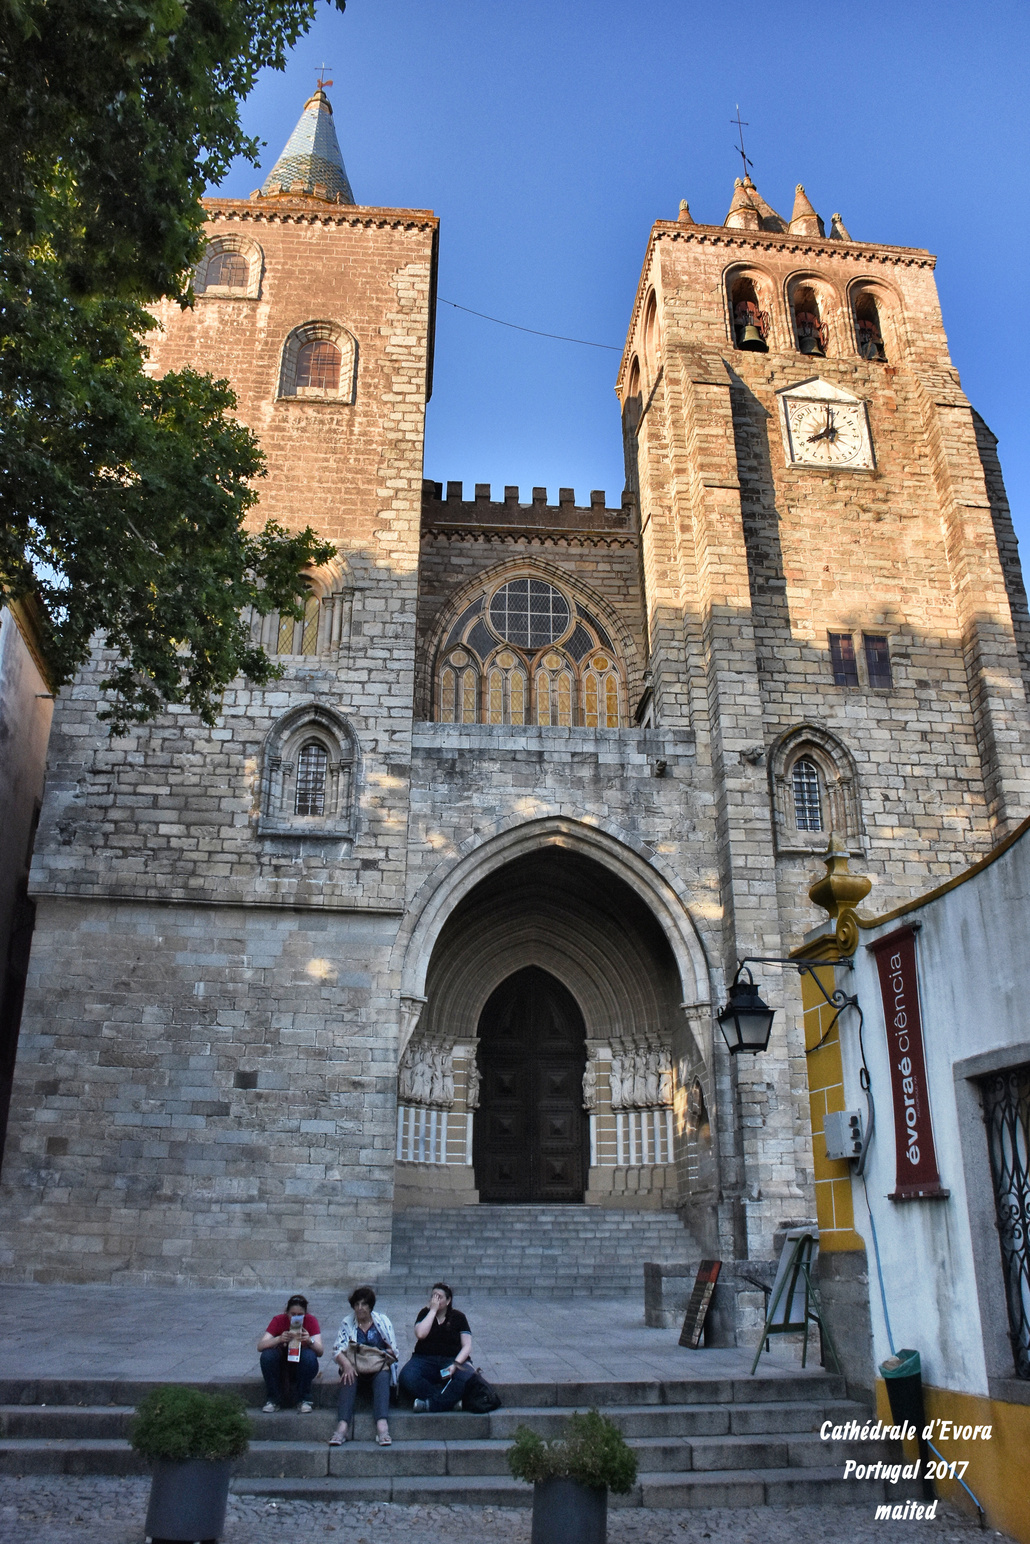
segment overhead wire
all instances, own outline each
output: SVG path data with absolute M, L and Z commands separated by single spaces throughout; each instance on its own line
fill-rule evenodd
M 488 315 L 438 296 L 440 302 L 472 315 L 512 329 L 551 339 L 622 353 L 619 347 L 552 333 L 530 328 Z

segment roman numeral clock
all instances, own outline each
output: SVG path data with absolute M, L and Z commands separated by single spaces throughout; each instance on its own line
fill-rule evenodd
M 778 392 L 781 405 L 781 427 L 787 464 L 827 469 L 872 469 L 875 465 L 865 403 L 852 395 L 817 378 Z

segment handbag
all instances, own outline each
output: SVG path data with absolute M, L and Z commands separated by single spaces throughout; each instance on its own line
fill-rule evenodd
M 357 1375 L 373 1375 L 393 1365 L 398 1359 L 397 1354 L 391 1349 L 351 1340 L 345 1349 L 344 1354 L 353 1367 Z

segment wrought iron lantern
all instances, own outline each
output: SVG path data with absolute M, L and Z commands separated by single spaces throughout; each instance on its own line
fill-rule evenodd
M 753 1054 L 765 1051 L 768 1045 L 775 1010 L 768 1007 L 761 998 L 750 969 L 741 962 L 730 987 L 728 1002 L 718 1016 L 718 1021 L 731 1053 L 748 1052 Z M 741 979 L 742 970 L 747 974 L 747 982 Z

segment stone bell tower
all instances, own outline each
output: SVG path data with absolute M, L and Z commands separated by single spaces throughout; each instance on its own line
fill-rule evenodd
M 6 1194 L 0 1268 L 68 1280 L 310 1280 L 379 1271 L 389 1262 L 399 1004 L 389 976 L 390 949 L 404 907 L 424 418 L 431 377 L 437 221 L 430 211 L 356 205 L 324 89 L 318 87 L 263 188 L 249 199 L 207 199 L 207 248 L 195 274 L 195 308 L 161 307 L 153 369 L 192 368 L 230 379 L 241 418 L 258 436 L 268 464 L 254 520 L 315 529 L 336 547 L 324 570 L 309 573 L 305 616 L 254 618 L 254 630 L 283 673 L 263 690 L 240 678 L 227 690 L 213 731 L 182 708 L 116 740 L 96 718 L 98 663 L 59 702 L 51 744 L 49 788 L 33 870 L 37 923 L 4 1172 Z
M 723 224 L 698 224 L 684 201 L 677 221 L 658 221 L 651 232 L 617 385 L 622 405 L 629 484 L 638 493 L 654 718 L 657 725 L 691 727 L 710 770 L 718 836 L 726 970 L 744 955 L 785 955 L 818 919 L 805 898 L 816 860 L 832 831 L 874 879 L 878 911 L 934 886 L 984 852 L 1030 812 L 1030 632 L 1011 523 L 991 434 L 962 392 L 943 329 L 930 252 L 853 239 L 837 213 L 827 229 L 799 184 L 790 220 L 777 215 L 749 178 L 738 180 Z M 758 1211 L 784 1152 L 775 1124 L 804 1088 L 803 1044 L 790 1026 L 778 1053 L 736 1070 L 744 1163 L 740 1189 Z M 793 977 L 784 973 L 785 1004 L 795 1009 Z M 762 982 L 776 988 L 780 973 L 770 966 Z

